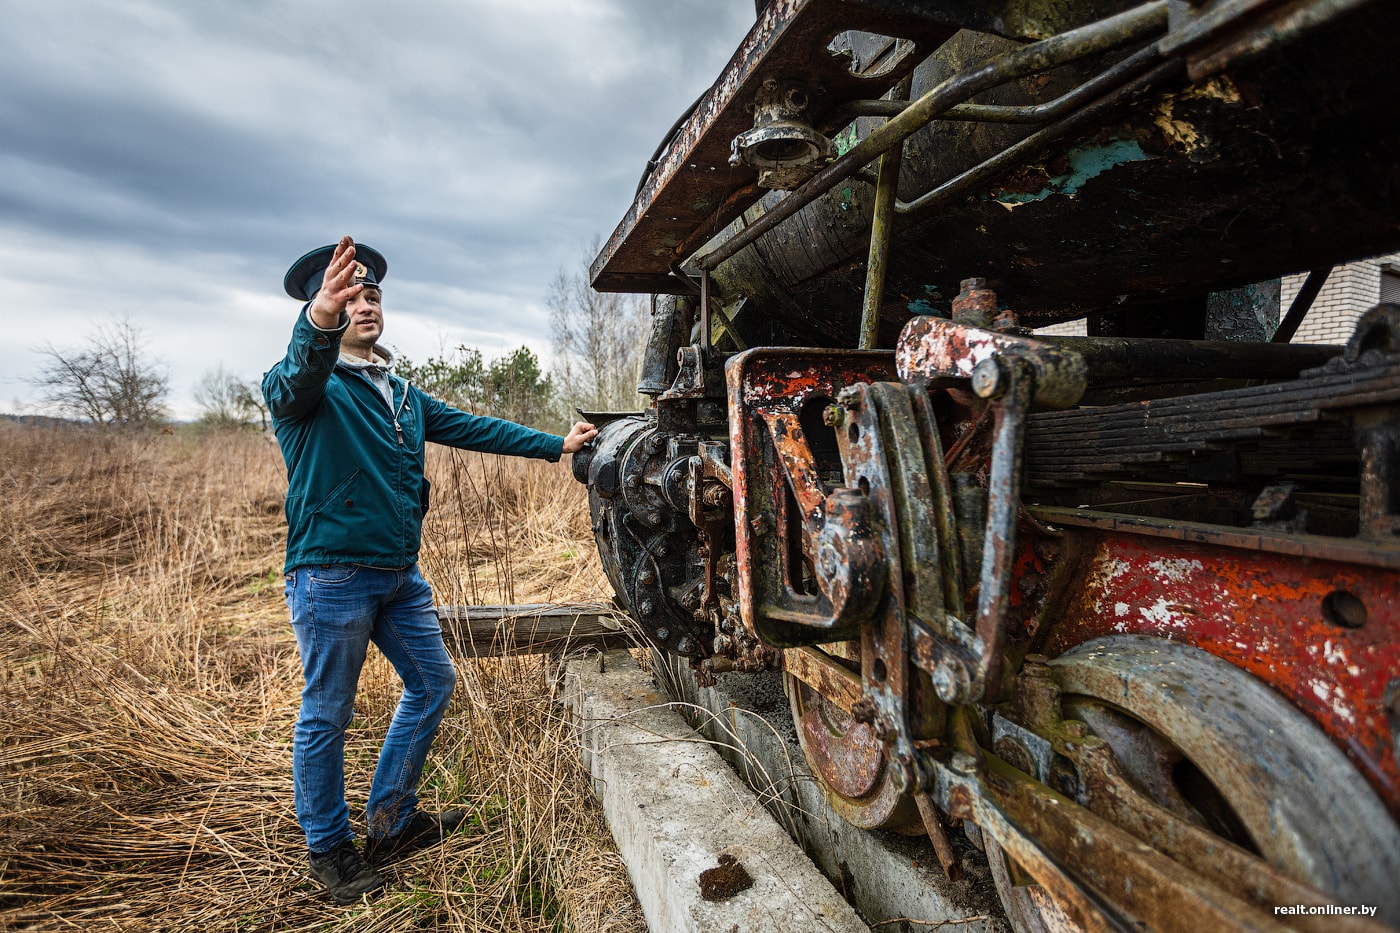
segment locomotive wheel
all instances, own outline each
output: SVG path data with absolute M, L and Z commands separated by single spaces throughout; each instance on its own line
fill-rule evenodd
M 1145 797 L 1257 854 L 1280 870 L 1335 897 L 1341 904 L 1381 904 L 1381 919 L 1395 925 L 1400 920 L 1391 889 L 1400 872 L 1400 831 L 1371 787 L 1321 729 L 1275 692 L 1242 670 L 1199 649 L 1147 636 L 1108 636 L 1080 645 L 1051 662 L 1066 717 L 1081 720 L 1111 747 L 1122 770 Z M 1018 869 L 989 844 L 993 875 L 1012 924 L 1020 933 L 1065 928 L 1053 893 L 1033 884 L 1017 884 Z
M 899 792 L 892 782 L 881 744 L 870 725 L 853 721 L 850 714 L 792 675 L 784 673 L 784 681 L 800 746 L 807 761 L 834 810 L 849 823 L 864 829 L 888 829 L 913 834 L 922 833 L 922 823 L 912 798 Z

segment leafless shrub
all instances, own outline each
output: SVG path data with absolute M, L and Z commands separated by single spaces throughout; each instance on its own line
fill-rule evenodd
M 126 426 L 151 424 L 165 418 L 164 402 L 168 392 L 168 378 L 162 364 L 147 357 L 142 331 L 129 319 L 120 319 L 96 329 L 82 347 L 57 348 L 51 344 L 40 350 L 46 361 L 36 381 L 44 396 L 59 413 L 96 424 Z

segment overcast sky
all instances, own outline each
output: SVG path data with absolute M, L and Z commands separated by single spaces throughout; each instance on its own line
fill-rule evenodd
M 626 210 L 646 160 L 671 124 L 720 71 L 754 19 L 753 0 L 337 0 L 46 0 L 0 4 L 0 284 L 11 353 L 0 382 L 0 412 L 42 409 L 30 382 L 43 363 L 42 347 L 78 347 L 95 328 L 127 316 L 146 334 L 150 353 L 168 365 L 175 416 L 195 417 L 192 388 L 203 373 L 218 367 L 255 379 L 283 354 L 298 305 L 281 291 L 282 276 L 296 257 L 347 232 L 387 255 L 385 342 L 418 360 L 463 342 L 493 356 L 525 343 L 547 357 L 546 287 L 561 268 L 578 269 L 590 237 L 609 234 Z

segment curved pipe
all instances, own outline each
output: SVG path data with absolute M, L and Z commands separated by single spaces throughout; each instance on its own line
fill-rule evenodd
M 985 90 L 1016 79 L 1047 70 L 1145 38 L 1166 29 L 1168 0 L 1154 0 L 1124 13 L 1005 54 L 942 82 L 827 167 L 749 226 L 695 261 L 702 270 L 712 270 L 842 181 L 952 107 Z

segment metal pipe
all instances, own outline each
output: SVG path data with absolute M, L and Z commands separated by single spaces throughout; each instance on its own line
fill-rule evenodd
M 1112 92 L 1069 117 L 1031 135 L 984 162 L 947 181 L 911 202 L 901 202 L 896 205 L 897 212 L 902 216 L 920 213 L 950 198 L 959 196 L 1000 172 L 1031 157 L 1035 153 L 1084 126 L 1100 119 L 1105 113 L 1118 107 L 1124 100 L 1144 91 L 1184 66 L 1178 61 L 1169 61 L 1161 64 L 1136 80 Z
M 1014 552 L 1024 470 L 1026 420 L 1034 391 L 1035 379 L 1030 362 L 1012 355 L 1001 372 L 1007 384 L 995 417 L 993 452 L 988 483 L 988 513 L 981 566 L 975 632 L 982 646 L 979 662 L 982 686 L 980 696 L 994 703 L 1000 698 L 1002 658 Z
M 1333 267 L 1328 267 L 1310 270 L 1309 274 L 1271 338 L 1272 343 L 1289 343 L 1327 280 Z
M 894 217 L 903 147 L 901 143 L 894 146 L 880 156 L 878 177 L 874 199 L 866 283 L 864 294 L 858 348 L 864 350 L 875 349 Z M 906 76 L 894 90 L 893 97 L 900 99 L 907 97 L 912 79 Z
M 700 344 L 706 361 L 708 361 L 711 348 L 710 269 L 702 269 L 700 275 L 701 280 L 700 287 L 700 319 L 701 327 Z
M 749 226 L 696 261 L 702 269 L 712 269 L 791 216 L 861 168 L 957 104 L 990 87 L 1053 68 L 1145 38 L 1166 28 L 1168 0 L 1154 0 L 1137 8 L 1002 55 L 972 69 L 960 73 L 939 84 L 808 181 Z
M 1157 44 L 1153 43 L 1055 99 L 1035 105 L 1009 106 L 966 103 L 954 106 L 947 110 L 940 120 L 1018 124 L 1038 124 L 1060 117 L 1081 104 L 1135 77 L 1163 57 Z M 831 126 L 844 126 L 857 116 L 896 117 L 907 108 L 909 103 L 886 99 L 854 101 L 836 108 L 829 122 Z

